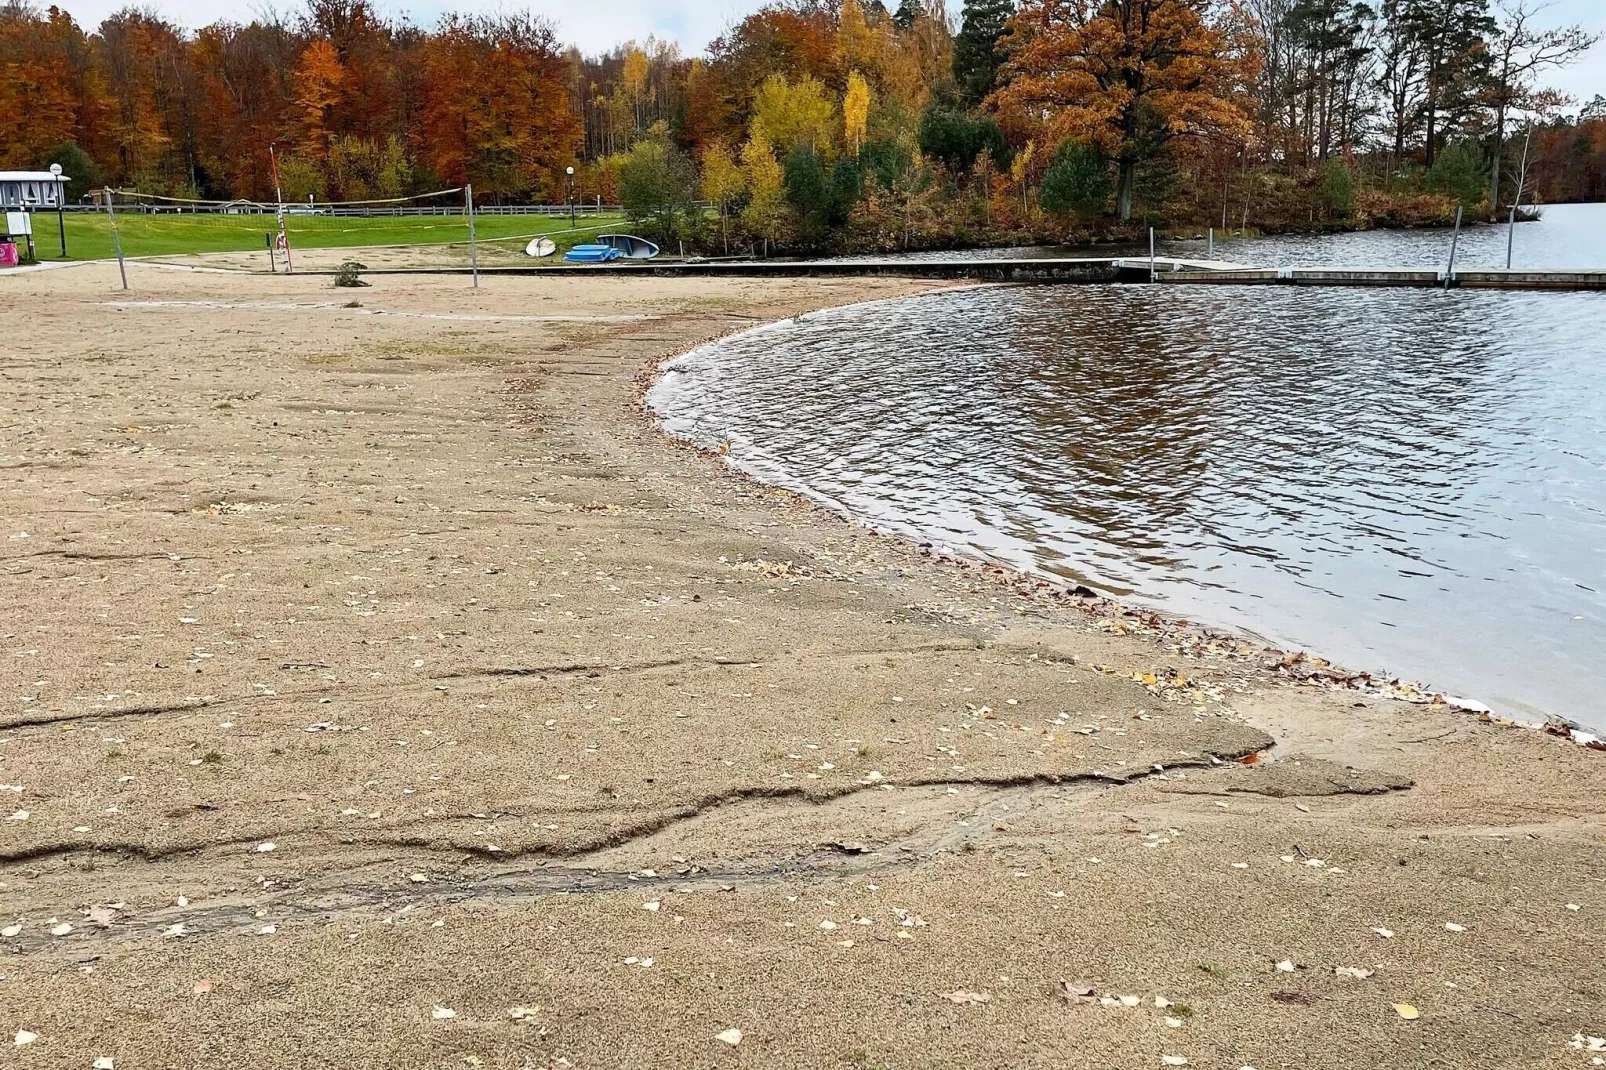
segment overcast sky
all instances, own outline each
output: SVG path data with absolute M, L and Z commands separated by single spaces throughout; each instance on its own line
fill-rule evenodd
M 588 52 L 601 52 L 627 38 L 645 39 L 649 35 L 678 40 L 689 55 L 700 52 L 725 26 L 761 5 L 762 0 L 533 0 L 529 8 L 554 20 L 564 40 Z M 151 0 L 138 6 L 152 8 L 173 21 L 195 27 L 224 18 L 246 22 L 264 5 L 256 0 L 220 3 L 215 0 Z M 385 14 L 406 14 L 416 23 L 428 25 L 444 10 L 521 10 L 523 5 L 489 0 L 376 0 L 376 7 Z M 1585 103 L 1597 94 L 1606 95 L 1606 43 L 1594 48 L 1582 63 L 1553 77 L 1551 83 Z M 1578 23 L 1606 35 L 1606 0 L 1552 0 L 1539 17 L 1549 25 Z M 128 5 L 132 0 L 57 0 L 87 29 L 92 29 L 107 13 Z M 273 5 L 281 10 L 296 7 L 294 0 L 281 0 Z M 950 9 L 958 11 L 963 0 L 949 0 Z M 39 0 L 41 8 L 50 0 Z

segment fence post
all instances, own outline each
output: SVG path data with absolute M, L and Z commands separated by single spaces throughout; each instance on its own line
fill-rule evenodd
M 465 186 L 465 194 L 468 219 L 471 253 L 471 269 L 473 280 L 473 287 L 478 289 L 479 283 L 477 260 L 477 248 L 472 187 L 471 183 Z
M 1450 289 L 1454 276 L 1454 269 L 1460 230 L 1462 223 L 1463 208 L 1458 204 L 1455 226 L 1444 285 L 1445 290 Z
M 103 194 L 105 198 L 122 284 L 122 289 L 128 291 L 128 285 L 121 242 L 112 201 L 112 194 L 110 188 L 103 188 Z
M 1157 282 L 1157 275 L 1155 255 L 1155 231 L 1153 227 L 1149 227 L 1150 279 L 1151 283 Z

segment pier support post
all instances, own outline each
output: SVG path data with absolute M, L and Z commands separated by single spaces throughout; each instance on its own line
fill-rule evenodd
M 1453 234 L 1448 265 L 1444 282 L 1444 289 L 1448 290 L 1452 284 L 1454 277 L 1454 269 L 1460 231 L 1462 223 L 1463 209 L 1458 204 L 1455 227 Z
M 1155 256 L 1155 231 L 1153 227 L 1149 227 L 1149 241 L 1150 279 L 1151 283 L 1157 282 L 1157 274 Z

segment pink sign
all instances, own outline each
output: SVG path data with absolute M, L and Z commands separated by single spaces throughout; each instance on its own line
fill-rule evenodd
M 0 267 L 13 267 L 18 265 L 19 261 L 18 248 L 15 243 L 5 242 L 0 244 Z

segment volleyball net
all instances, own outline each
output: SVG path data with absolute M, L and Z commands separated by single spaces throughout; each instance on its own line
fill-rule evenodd
M 549 238 L 559 250 L 584 241 L 620 222 L 618 210 L 601 205 L 471 205 L 469 189 L 458 187 L 402 197 L 347 201 L 297 201 L 217 200 L 164 196 L 126 189 L 98 190 L 98 211 L 106 223 L 114 224 L 126 257 L 226 253 L 246 258 L 251 266 L 281 271 L 298 267 L 329 267 L 343 256 L 360 260 L 359 249 L 400 262 L 427 265 L 465 265 L 473 254 L 493 262 L 527 259 L 526 249 L 534 239 Z

